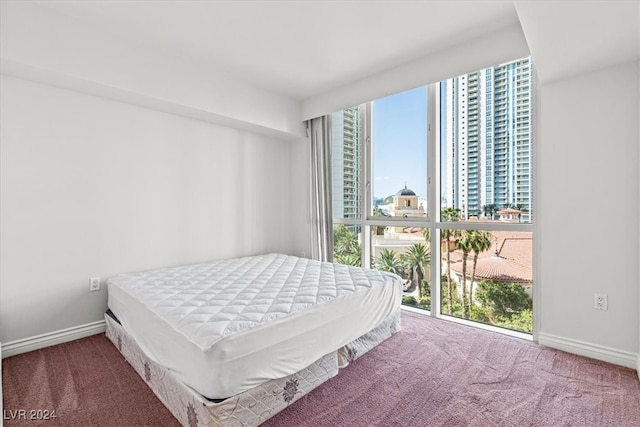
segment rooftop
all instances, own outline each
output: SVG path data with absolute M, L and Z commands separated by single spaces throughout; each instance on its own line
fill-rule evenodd
M 492 244 L 488 251 L 479 254 L 475 274 L 476 278 L 493 280 L 503 282 L 529 284 L 533 283 L 532 262 L 532 233 L 525 232 L 492 231 Z M 451 269 L 458 274 L 462 274 L 462 250 L 456 249 L 450 253 Z M 472 264 L 472 254 L 469 254 L 467 266 L 467 275 L 471 276 Z

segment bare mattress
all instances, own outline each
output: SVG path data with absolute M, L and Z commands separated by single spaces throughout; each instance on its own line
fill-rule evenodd
M 402 287 L 401 278 L 395 274 L 277 254 L 262 255 L 118 275 L 108 280 L 108 306 L 145 354 L 155 362 L 169 369 L 178 380 L 208 399 L 223 399 L 251 389 L 270 380 L 286 377 L 307 367 L 328 353 L 335 351 L 370 331 L 400 307 Z

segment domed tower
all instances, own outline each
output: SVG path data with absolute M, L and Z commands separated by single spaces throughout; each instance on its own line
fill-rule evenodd
M 394 206 L 395 210 L 414 210 L 418 209 L 418 197 L 415 192 L 407 188 L 406 183 L 404 189 L 399 190 L 394 197 Z
M 416 194 L 413 190 L 407 188 L 405 183 L 405 187 L 397 192 L 393 197 L 393 203 L 389 206 L 388 211 L 389 215 L 393 217 L 425 217 L 425 211 L 423 206 L 419 204 L 418 196 Z M 405 227 L 395 227 L 395 232 L 401 232 Z

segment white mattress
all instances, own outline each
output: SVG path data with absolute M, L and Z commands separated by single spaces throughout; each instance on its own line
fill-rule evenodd
M 222 399 L 250 389 L 267 381 L 293 374 L 310 365 L 324 355 L 336 350 L 373 329 L 401 305 L 402 282 L 399 276 L 389 273 L 277 254 L 269 254 L 135 273 L 118 275 L 108 280 L 108 306 L 149 358 L 171 370 L 178 380 L 210 399 Z

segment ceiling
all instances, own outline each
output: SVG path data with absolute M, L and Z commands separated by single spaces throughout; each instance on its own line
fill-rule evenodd
M 451 46 L 521 23 L 542 81 L 555 79 L 575 71 L 576 66 L 586 69 L 640 57 L 638 0 L 581 2 L 569 1 L 544 2 L 538 1 L 320 1 L 301 0 L 285 1 L 57 1 L 37 2 L 46 7 L 82 20 L 120 37 L 171 51 L 204 66 L 227 72 L 258 87 L 303 100 L 429 55 Z
M 611 1 L 555 1 L 551 2 L 531 1 L 518 1 L 514 3 L 537 70 L 539 79 L 543 82 L 549 82 L 587 71 L 599 69 L 614 64 L 640 59 L 640 0 Z

